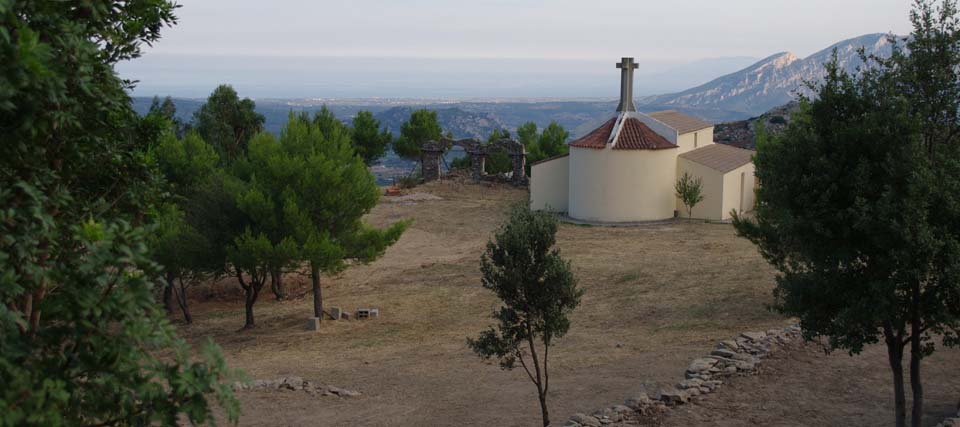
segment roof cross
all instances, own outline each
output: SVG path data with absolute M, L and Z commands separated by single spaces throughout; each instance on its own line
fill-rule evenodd
M 621 61 L 615 66 L 621 70 L 621 85 L 620 102 L 617 108 L 617 112 L 632 111 L 637 111 L 633 101 L 633 70 L 638 68 L 638 64 L 635 63 L 633 57 L 623 57 Z

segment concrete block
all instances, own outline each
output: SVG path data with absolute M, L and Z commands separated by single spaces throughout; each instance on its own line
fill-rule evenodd
M 316 317 L 312 317 L 308 319 L 307 329 L 313 331 L 315 331 L 319 330 L 320 326 L 320 318 Z
M 375 308 L 358 308 L 356 311 L 356 319 L 364 319 L 375 318 L 379 317 L 379 310 Z
M 342 313 L 343 313 L 340 307 L 332 307 L 329 309 L 329 313 L 333 320 L 338 320 L 342 317 Z

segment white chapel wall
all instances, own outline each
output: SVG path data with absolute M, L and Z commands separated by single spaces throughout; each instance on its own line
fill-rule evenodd
M 678 136 L 678 155 L 709 145 L 714 143 L 713 138 L 713 127 L 709 127 L 707 128 L 683 134 Z
M 680 179 L 685 171 L 693 177 L 701 179 L 703 188 L 703 200 L 695 206 L 692 212 L 692 218 L 720 221 L 724 215 L 725 184 L 724 175 L 720 172 L 684 158 L 678 158 L 678 165 L 675 179 Z M 676 208 L 680 213 L 682 217 L 687 217 L 687 211 L 680 199 L 676 198 Z
M 568 213 L 571 218 L 602 222 L 625 222 L 659 220 L 672 218 L 676 206 L 673 187 L 676 173 L 676 149 L 650 150 L 632 150 L 594 149 L 571 147 L 569 170 L 570 179 Z
M 741 205 L 741 177 L 743 180 L 743 212 L 749 212 L 753 210 L 755 199 L 754 184 L 755 180 L 753 163 L 752 162 L 724 174 L 723 180 L 724 194 L 723 203 L 722 220 L 732 219 L 731 211 L 736 210 L 740 211 Z
M 530 205 L 532 210 L 546 210 L 556 212 L 567 212 L 568 208 L 569 178 L 569 155 L 551 160 L 531 165 L 530 190 Z

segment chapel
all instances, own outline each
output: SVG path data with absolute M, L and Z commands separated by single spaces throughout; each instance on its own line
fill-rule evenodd
M 676 195 L 675 184 L 684 173 L 701 180 L 703 200 L 694 207 L 690 217 L 718 221 L 730 220 L 732 211 L 747 212 L 753 209 L 755 180 L 752 159 L 753 151 L 715 143 L 713 139 L 713 125 L 695 117 L 673 110 L 644 113 L 637 111 L 633 99 L 633 72 L 638 67 L 632 58 L 624 58 L 616 65 L 621 71 L 620 101 L 615 114 L 596 129 L 569 143 L 569 153 L 531 164 L 530 203 L 532 209 L 557 212 L 575 220 L 596 223 L 628 223 L 663 220 L 687 215 L 687 210 Z

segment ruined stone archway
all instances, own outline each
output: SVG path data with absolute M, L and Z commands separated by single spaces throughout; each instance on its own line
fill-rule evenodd
M 442 137 L 439 141 L 430 141 L 421 148 L 421 169 L 424 181 L 438 180 L 441 176 L 443 154 L 454 146 L 461 146 L 471 158 L 471 172 L 473 179 L 477 181 L 487 179 L 484 167 L 487 156 L 497 150 L 503 150 L 511 157 L 512 165 L 511 183 L 515 185 L 524 185 L 528 183 L 525 171 L 525 149 L 523 145 L 513 139 L 503 139 L 486 144 L 476 139 L 470 138 L 456 140 Z

